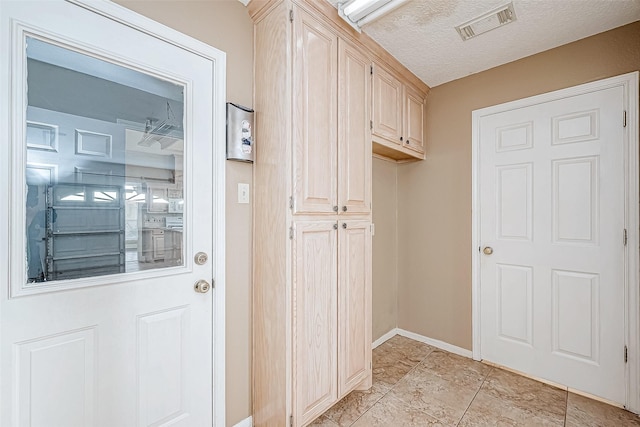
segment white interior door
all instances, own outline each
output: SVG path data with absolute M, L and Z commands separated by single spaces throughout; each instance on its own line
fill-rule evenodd
M 479 150 L 480 244 L 483 252 L 480 256 L 481 353 L 483 359 L 623 404 L 625 400 L 625 279 L 624 275 L 625 179 L 623 110 L 625 101 L 623 87 L 617 86 L 573 96 L 557 95 L 555 100 L 479 117 Z
M 1 53 L 0 82 L 0 126 L 3 142 L 0 154 L 0 364 L 0 424 L 4 426 L 198 426 L 213 425 L 213 292 L 209 291 L 220 254 L 214 254 L 215 207 L 213 142 L 219 145 L 219 122 L 224 106 L 220 86 L 219 63 L 73 3 L 62 1 L 26 2 L 0 2 Z M 125 230 L 126 219 L 137 219 L 134 232 Z M 194 262 L 195 252 L 208 254 L 208 261 Z M 201 280 L 207 281 L 195 292 L 194 284 Z M 101 7 L 118 9 L 106 3 Z

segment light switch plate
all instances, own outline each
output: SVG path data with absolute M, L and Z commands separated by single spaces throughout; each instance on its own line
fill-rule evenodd
M 241 204 L 248 204 L 249 202 L 249 184 L 243 183 L 238 183 L 238 203 Z

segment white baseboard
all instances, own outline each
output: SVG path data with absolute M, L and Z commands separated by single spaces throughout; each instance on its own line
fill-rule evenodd
M 241 421 L 234 426 L 235 427 L 253 427 L 252 416 L 249 416 L 249 417 Z
M 437 348 L 462 356 L 469 358 L 472 358 L 472 351 L 435 339 L 427 337 L 411 332 L 398 328 L 396 330 L 397 334 L 417 341 L 422 342 Z
M 383 335 L 372 343 L 372 349 L 374 349 L 380 345 L 394 336 L 398 334 L 398 328 L 394 328 Z

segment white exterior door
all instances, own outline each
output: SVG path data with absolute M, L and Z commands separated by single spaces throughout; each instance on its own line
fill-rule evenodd
M 224 119 L 224 54 L 208 47 L 210 55 L 198 54 L 137 29 L 134 24 L 152 25 L 145 19 L 109 3 L 96 4 L 102 13 L 65 1 L 23 2 L 0 2 L 0 130 L 4 143 L 0 144 L 0 424 L 4 426 L 204 426 L 213 424 L 213 300 L 218 296 L 205 285 L 194 291 L 194 283 L 204 279 L 209 285 L 220 269 L 220 244 L 213 244 L 222 195 L 216 195 L 219 162 L 214 162 L 213 146 L 220 146 Z M 132 26 L 101 14 L 134 19 Z M 150 249 L 151 236 L 160 233 L 165 237 Z M 207 262 L 194 262 L 197 251 L 208 255 Z M 140 254 L 153 250 L 157 259 L 147 259 Z
M 625 132 L 623 120 L 625 93 L 621 85 L 572 96 L 558 94 L 554 100 L 492 114 L 482 114 L 478 121 L 479 153 L 478 179 L 480 227 L 479 247 L 481 336 L 481 357 L 486 360 L 619 403 L 625 404 L 625 261 Z

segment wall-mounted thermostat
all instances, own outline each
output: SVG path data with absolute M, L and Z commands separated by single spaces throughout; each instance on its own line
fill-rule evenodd
M 253 119 L 254 114 L 254 110 L 232 103 L 227 103 L 227 159 L 248 162 L 254 162 L 254 157 Z

